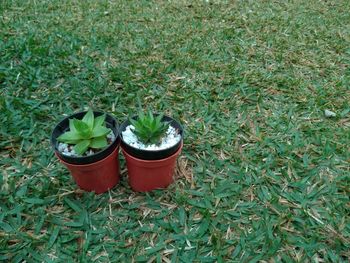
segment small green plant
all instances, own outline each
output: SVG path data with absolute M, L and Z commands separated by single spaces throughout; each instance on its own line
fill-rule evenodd
M 167 130 L 168 130 L 169 124 L 168 122 L 162 122 L 163 115 L 159 115 L 156 117 L 150 112 L 146 115 L 141 111 L 138 116 L 136 120 L 132 119 L 130 119 L 131 124 L 134 126 L 133 132 L 143 144 L 157 144 L 159 143 L 161 138 L 165 135 Z
M 108 144 L 107 140 L 107 136 L 112 130 L 106 127 L 105 126 L 105 120 L 106 114 L 102 115 L 95 118 L 92 110 L 91 109 L 83 116 L 82 120 L 74 119 L 69 119 L 69 130 L 57 138 L 58 141 L 69 144 L 74 145 L 74 150 L 78 155 L 82 155 L 88 148 L 99 149 L 106 147 Z

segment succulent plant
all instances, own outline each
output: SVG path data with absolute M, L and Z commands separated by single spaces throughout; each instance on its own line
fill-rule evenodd
M 82 155 L 84 152 L 90 148 L 97 149 L 102 149 L 108 145 L 107 139 L 107 135 L 112 131 L 105 126 L 105 120 L 106 114 L 102 115 L 95 118 L 92 110 L 91 109 L 83 116 L 82 120 L 74 119 L 69 119 L 69 130 L 58 137 L 57 140 L 64 143 L 75 145 L 73 149 L 78 155 Z
M 156 118 L 150 111 L 148 114 L 144 114 L 141 110 L 136 120 L 134 119 L 130 119 L 130 123 L 134 126 L 133 132 L 143 144 L 159 144 L 162 137 L 165 136 L 167 129 L 168 131 L 169 123 L 167 122 L 162 122 L 163 115 L 158 115 Z

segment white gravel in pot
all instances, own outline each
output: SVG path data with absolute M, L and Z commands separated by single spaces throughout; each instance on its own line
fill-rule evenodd
M 74 145 L 70 145 L 65 143 L 60 142 L 58 145 L 58 151 L 62 153 L 63 155 L 76 157 L 80 156 L 76 153 L 75 154 L 74 148 L 73 150 Z M 112 130 L 107 136 L 108 145 L 109 145 L 115 141 L 116 137 Z M 97 150 L 89 149 L 82 155 L 85 156 L 90 156 L 102 150 L 100 149 Z
M 113 131 L 112 131 L 107 135 L 107 139 L 110 139 L 111 143 L 116 139 L 116 137 Z
M 137 136 L 133 133 L 134 126 L 132 125 L 128 125 L 125 130 L 125 131 L 122 132 L 122 135 L 124 142 L 133 147 L 143 150 L 161 150 L 169 148 L 173 146 L 178 143 L 181 139 L 181 136 L 175 128 L 169 125 L 169 127 L 167 131 L 165 136 L 162 138 L 160 143 L 158 144 L 154 144 L 146 145 L 138 140 Z

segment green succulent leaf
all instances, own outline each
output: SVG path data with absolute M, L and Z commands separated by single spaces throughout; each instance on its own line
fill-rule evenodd
M 80 134 L 83 139 L 89 139 L 89 138 L 91 135 L 91 131 L 90 127 L 86 123 L 81 120 L 74 119 L 73 121 L 73 125 L 75 128 L 77 133 Z
M 111 130 L 108 128 L 101 126 L 97 126 L 99 127 L 95 127 L 92 132 L 92 136 L 93 138 L 98 137 L 105 136 L 110 133 Z
M 90 108 L 89 110 L 84 116 L 81 120 L 75 119 L 69 119 L 69 125 L 70 131 L 66 132 L 57 138 L 58 141 L 73 145 L 75 145 L 74 148 L 75 152 L 80 155 L 90 148 L 98 149 L 106 147 L 108 145 L 107 136 L 112 130 L 106 127 L 105 126 L 105 122 L 106 114 L 104 114 L 95 118 L 93 112 Z
M 162 119 L 164 115 L 162 114 L 161 114 L 157 116 L 156 119 L 157 124 L 160 124 Z
M 66 132 L 61 135 L 56 139 L 61 142 L 68 143 L 68 141 L 78 141 L 84 138 L 78 133 L 73 131 L 70 131 Z
M 94 126 L 94 114 L 92 110 L 90 108 L 87 113 L 84 116 L 82 120 L 82 122 L 86 123 L 91 130 Z
M 96 117 L 94 121 L 94 126 L 93 128 L 100 126 L 103 126 L 106 116 L 106 114 L 103 114 L 103 115 Z
M 151 111 L 149 111 L 148 114 L 149 118 L 149 122 L 152 123 L 154 119 L 154 117 Z
M 141 111 L 139 114 L 138 119 L 143 122 L 145 121 L 145 116 L 143 112 Z
M 129 118 L 129 120 L 130 124 L 134 126 L 135 128 L 137 124 L 136 120 L 135 120 L 131 118 Z
M 108 144 L 107 140 L 105 136 L 100 136 L 102 137 L 97 137 L 92 139 L 90 145 L 91 148 L 98 149 L 106 147 Z
M 137 119 L 129 119 L 130 122 L 134 127 L 133 131 L 140 141 L 146 144 L 158 144 L 163 136 L 165 136 L 165 134 L 169 126 L 169 123 L 161 121 L 164 115 L 160 115 L 156 117 L 150 112 L 146 115 L 142 112 L 140 112 Z
M 90 143 L 90 140 L 83 140 L 81 141 L 77 144 L 74 146 L 74 150 L 78 155 L 82 155 L 89 147 Z
M 64 143 L 74 145 L 78 144 L 81 140 L 82 142 L 81 138 L 80 140 L 68 140 L 64 141 Z
M 69 119 L 69 125 L 70 131 L 74 132 L 78 132 L 77 131 L 73 123 L 73 119 Z

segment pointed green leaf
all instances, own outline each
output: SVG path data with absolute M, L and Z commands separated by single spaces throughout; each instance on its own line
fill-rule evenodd
M 103 114 L 103 115 L 96 117 L 94 121 L 94 128 L 99 126 L 103 126 L 104 125 L 105 117 L 106 119 L 106 114 Z
M 84 116 L 82 120 L 83 122 L 87 124 L 90 129 L 92 129 L 94 126 L 94 114 L 92 110 L 90 108 L 87 113 Z
M 163 115 L 161 114 L 155 117 L 151 111 L 148 111 L 147 114 L 140 112 L 137 119 L 135 120 L 130 120 L 131 123 L 134 127 L 133 131 L 136 136 L 137 136 L 139 140 L 146 144 L 156 144 L 160 142 L 160 140 L 165 134 L 168 128 L 168 123 L 165 123 L 161 121 L 163 117 Z
M 131 118 L 129 120 L 131 124 L 132 124 L 135 128 L 138 122 L 135 120 Z
M 149 119 L 152 124 L 154 117 L 151 111 L 149 111 L 149 115 L 148 113 L 149 117 Z
M 74 150 L 78 155 L 82 155 L 89 147 L 90 144 L 90 140 L 82 140 L 82 141 L 78 143 L 78 144 L 74 146 Z
M 136 130 L 141 131 L 143 131 L 143 128 L 141 124 L 142 123 L 136 122 L 132 124 L 134 125 L 132 126 L 134 126 Z
M 140 118 L 138 119 L 144 119 L 145 117 L 145 115 L 142 111 L 140 112 L 138 117 Z
M 100 149 L 106 147 L 108 145 L 107 140 L 105 136 L 100 136 L 102 137 L 97 137 L 92 139 L 90 145 L 90 147 L 96 149 Z
M 94 138 L 98 137 L 105 136 L 110 133 L 111 130 L 108 128 L 102 126 L 98 126 L 94 128 L 92 133 L 92 137 Z
M 78 133 L 80 134 L 83 139 L 87 139 L 90 138 L 91 134 L 91 130 L 87 124 L 81 120 L 74 119 L 73 122 L 73 124 Z
M 155 120 L 153 121 L 152 121 L 151 125 L 151 129 L 152 131 L 156 131 L 159 127 L 158 125 L 157 127 L 157 124 Z
M 68 141 L 74 141 L 79 140 L 83 138 L 80 134 L 76 132 L 69 131 L 67 132 L 66 132 L 58 137 L 57 140 L 61 142 L 68 143 L 70 142 Z
M 64 143 L 74 145 L 80 142 L 82 139 L 78 139 L 80 140 L 68 140 L 64 141 Z
M 157 116 L 156 119 L 157 124 L 161 123 L 162 117 L 163 119 L 163 114 L 161 114 Z
M 69 125 L 70 131 L 75 132 L 76 132 L 76 129 L 73 123 L 73 119 L 69 119 Z
M 139 117 L 138 115 L 137 121 L 144 122 L 146 117 L 143 112 L 140 112 Z

